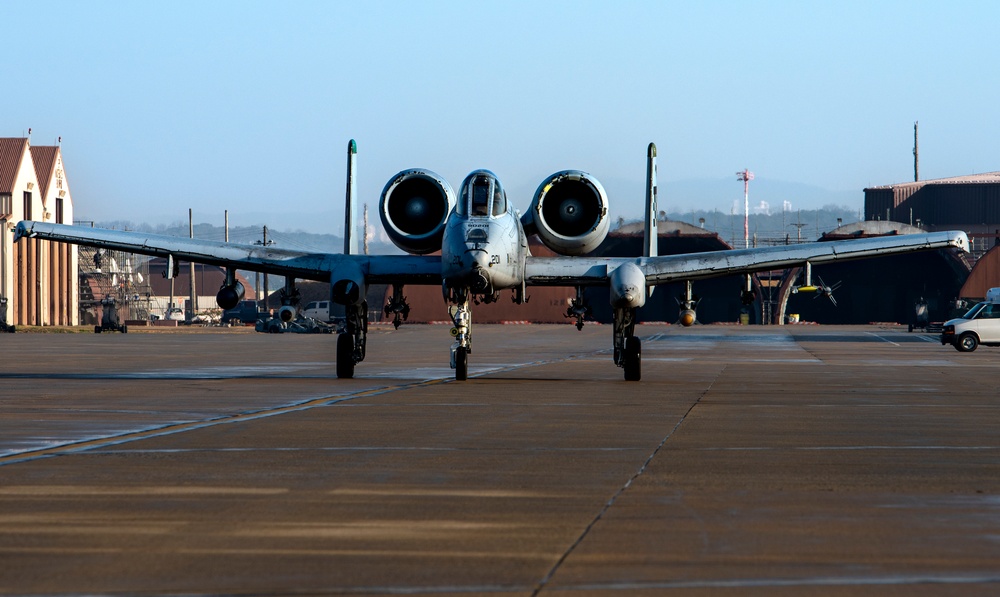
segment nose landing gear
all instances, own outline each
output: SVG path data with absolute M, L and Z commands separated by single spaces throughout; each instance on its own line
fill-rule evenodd
M 452 318 L 454 326 L 450 331 L 455 340 L 451 348 L 451 366 L 455 371 L 455 378 L 458 382 L 467 380 L 468 374 L 468 355 L 471 351 L 471 310 L 469 306 L 468 293 L 455 293 L 459 301 L 456 305 L 449 307 L 449 313 Z

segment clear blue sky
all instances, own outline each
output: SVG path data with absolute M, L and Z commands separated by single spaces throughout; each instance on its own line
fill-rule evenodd
M 514 2 L 5 2 L 2 12 L 7 48 L 0 105 L 0 136 L 22 136 L 30 126 L 34 145 L 52 144 L 59 135 L 78 219 L 184 222 L 191 206 L 198 220 L 220 222 L 226 208 L 234 221 L 341 233 L 346 141 L 358 139 L 361 198 L 375 208 L 385 180 L 406 167 L 428 167 L 457 184 L 473 168 L 488 167 L 501 176 L 515 204 L 524 210 L 543 176 L 563 168 L 585 169 L 606 183 L 615 215 L 639 215 L 646 143 L 659 145 L 661 198 L 682 209 L 695 208 L 670 192 L 670 181 L 731 179 L 735 196 L 743 195 L 734 173 L 747 166 L 761 179 L 804 183 L 835 191 L 851 191 L 860 208 L 863 187 L 912 179 L 912 122 L 920 120 L 921 178 L 938 178 L 1000 169 L 997 61 L 1000 2 Z M 720 198 L 717 208 L 728 212 L 731 198 Z

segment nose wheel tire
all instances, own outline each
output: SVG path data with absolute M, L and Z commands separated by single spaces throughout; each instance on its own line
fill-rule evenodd
M 626 339 L 624 350 L 624 360 L 623 364 L 624 372 L 624 377 L 626 381 L 640 381 L 641 377 L 641 340 L 635 336 L 631 336 Z
M 337 343 L 336 369 L 338 378 L 353 378 L 355 366 L 354 355 L 354 339 L 351 334 L 343 333 L 338 336 Z
M 465 381 L 468 377 L 468 352 L 467 348 L 463 346 L 456 347 L 455 361 L 456 367 L 455 379 L 458 381 Z

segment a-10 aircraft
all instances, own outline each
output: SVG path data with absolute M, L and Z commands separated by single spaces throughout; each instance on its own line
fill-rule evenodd
M 656 285 L 737 274 L 746 274 L 745 294 L 750 292 L 749 275 L 754 272 L 906 252 L 951 247 L 968 251 L 968 240 L 965 232 L 941 232 L 663 256 L 657 256 L 656 215 L 656 147 L 648 145 L 643 255 L 632 258 L 585 257 L 602 243 L 609 230 L 608 199 L 602 185 L 590 174 L 575 170 L 559 171 L 542 181 L 524 215 L 513 208 L 497 176 L 487 170 L 475 170 L 463 180 L 457 196 L 447 181 L 427 169 L 409 169 L 394 175 L 384 187 L 380 201 L 380 218 L 391 240 L 409 255 L 358 255 L 355 231 L 356 197 L 355 185 L 356 143 L 348 143 L 347 195 L 344 254 L 323 254 L 253 245 L 245 245 L 28 221 L 18 223 L 14 240 L 31 237 L 167 258 L 169 276 L 175 275 L 180 260 L 223 266 L 228 275 L 216 298 L 221 309 L 234 308 L 243 297 L 245 288 L 235 279 L 237 269 L 286 276 L 279 316 L 289 321 L 297 310 L 296 278 L 330 283 L 332 300 L 345 306 L 346 323 L 337 339 L 336 368 L 338 378 L 353 378 L 356 364 L 365 359 L 368 321 L 367 287 L 371 284 L 392 284 L 393 292 L 385 311 L 398 318 L 410 309 L 401 291 L 406 284 L 440 285 L 454 325 L 451 364 L 457 380 L 467 380 L 469 355 L 472 351 L 472 304 L 495 302 L 503 291 L 511 291 L 514 303 L 526 302 L 528 286 L 574 286 L 577 291 L 568 311 L 580 327 L 589 308 L 581 291 L 588 286 L 609 286 L 613 315 L 613 362 L 624 370 L 625 380 L 636 381 L 641 378 L 641 342 L 635 335 L 636 314 Z M 536 257 L 529 254 L 527 238 L 533 233 L 559 257 Z M 694 300 L 682 304 L 682 323 L 694 323 Z

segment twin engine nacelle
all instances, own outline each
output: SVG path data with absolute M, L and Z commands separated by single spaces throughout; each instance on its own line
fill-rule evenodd
M 547 177 L 536 191 L 529 209 L 522 219 L 526 233 L 537 235 L 548 248 L 562 255 L 581 255 L 592 252 L 603 242 L 609 230 L 608 203 L 606 192 L 598 180 L 585 172 L 567 169 Z M 421 169 L 410 169 L 398 173 L 384 187 L 380 202 L 380 217 L 387 234 L 397 247 L 412 254 L 427 254 L 441 249 L 442 237 L 447 219 L 456 204 L 456 196 L 448 182 L 432 171 Z
M 609 231 L 608 198 L 599 180 L 584 172 L 573 170 L 566 170 L 550 175 L 539 186 L 535 193 L 529 210 L 523 219 L 527 231 L 537 234 L 546 246 L 557 253 L 576 256 L 590 253 L 602 243 Z
M 410 169 L 398 173 L 387 183 L 382 192 L 380 202 L 380 216 L 384 229 L 397 247 L 412 254 L 425 254 L 440 250 L 445 223 L 456 203 L 455 194 L 448 182 L 434 172 L 423 169 Z

